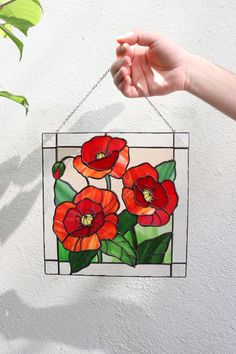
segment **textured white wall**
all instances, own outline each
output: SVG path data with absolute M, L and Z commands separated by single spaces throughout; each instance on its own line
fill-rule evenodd
M 41 181 L 41 152 L 40 141 L 42 132 L 55 130 L 71 109 L 113 61 L 116 36 L 133 28 L 161 31 L 187 48 L 231 70 L 236 71 L 236 1 L 190 0 L 170 1 L 148 0 L 49 1 L 43 0 L 44 16 L 40 24 L 32 30 L 25 42 L 25 50 L 22 62 L 18 63 L 18 52 L 10 42 L 1 41 L 0 62 L 0 84 L 12 91 L 25 94 L 30 102 L 30 113 L 26 119 L 21 107 L 2 99 L 0 103 L 0 221 L 0 353 L 7 353 L 169 353 L 210 353 L 224 354 L 235 353 L 235 316 L 233 306 L 233 298 L 235 294 L 235 260 L 236 232 L 235 215 L 236 211 L 235 198 L 236 125 L 234 121 L 186 93 L 178 93 L 153 100 L 176 130 L 191 132 L 189 253 L 188 277 L 184 279 L 171 279 L 87 278 L 43 276 Z M 68 126 L 68 130 L 93 130 L 158 131 L 166 129 L 144 100 L 130 100 L 121 96 L 109 77 L 72 120 Z

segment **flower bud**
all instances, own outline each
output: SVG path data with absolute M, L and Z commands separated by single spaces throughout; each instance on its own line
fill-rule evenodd
M 63 176 L 65 169 L 66 168 L 64 163 L 63 161 L 59 161 L 55 163 L 52 168 L 52 172 L 53 176 L 56 180 Z

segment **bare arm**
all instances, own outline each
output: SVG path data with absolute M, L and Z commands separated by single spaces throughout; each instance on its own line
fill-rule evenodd
M 126 96 L 132 98 L 147 96 L 163 95 L 180 90 L 185 90 L 200 98 L 224 113 L 236 120 L 236 75 L 221 68 L 201 57 L 190 53 L 174 43 L 170 40 L 156 33 L 140 31 L 133 31 L 117 39 L 119 45 L 117 49 L 117 59 L 111 67 L 111 71 L 115 84 L 122 93 Z
M 189 62 L 189 66 L 186 71 L 186 77 L 185 90 L 189 92 L 198 97 L 219 110 L 236 120 L 236 75 L 221 68 L 214 64 L 199 56 L 194 55 L 190 55 Z

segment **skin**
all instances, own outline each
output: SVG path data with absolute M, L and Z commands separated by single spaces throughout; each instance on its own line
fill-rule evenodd
M 148 96 L 165 95 L 177 91 L 184 90 L 198 97 L 232 118 L 236 120 L 236 75 L 223 69 L 201 57 L 191 53 L 174 43 L 169 39 L 156 33 L 136 30 L 120 37 L 116 39 L 119 44 L 116 50 L 117 59 L 111 67 L 111 72 L 115 84 L 125 97 L 134 98 Z

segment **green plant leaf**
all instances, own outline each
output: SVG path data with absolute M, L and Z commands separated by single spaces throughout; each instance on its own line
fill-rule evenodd
M 175 180 L 176 174 L 176 164 L 174 160 L 170 160 L 162 163 L 156 166 L 156 170 L 157 170 L 159 176 L 158 180 L 161 184 L 164 180 L 171 180 L 172 182 Z
M 135 227 L 135 229 L 137 237 L 138 244 L 139 244 L 148 239 L 154 238 L 161 235 L 165 233 L 172 232 L 172 217 L 171 215 L 169 222 L 166 224 L 162 226 L 156 227 L 158 226 L 143 226 L 137 223 Z
M 26 113 L 27 115 L 27 112 L 28 114 L 29 104 L 27 100 L 24 96 L 18 96 L 10 93 L 6 91 L 0 91 L 0 96 L 3 97 L 7 98 L 16 102 L 20 104 L 25 107 Z
M 71 268 L 71 273 L 75 273 L 78 272 L 84 268 L 88 267 L 93 259 L 96 255 L 98 251 L 99 250 L 92 250 L 88 251 L 72 252 L 69 252 L 69 261 Z
M 130 213 L 126 210 L 124 210 L 119 214 L 119 218 L 117 227 L 118 233 L 124 235 L 132 228 L 136 225 L 137 221 L 137 216 Z
M 165 264 L 171 264 L 172 259 L 171 254 L 171 250 L 168 251 L 168 249 L 165 255 L 162 263 Z
M 1 25 L 5 28 L 7 28 L 11 33 L 12 29 L 12 26 L 9 24 L 5 24 L 7 23 Z M 8 37 L 7 36 L 7 35 L 1 28 L 0 31 L 0 36 L 4 38 Z
M 69 202 L 73 201 L 74 198 L 77 193 L 76 192 L 69 184 L 63 181 L 58 179 L 55 183 L 54 186 L 54 202 L 56 206 L 62 203 L 62 202 L 69 201 Z
M 130 244 L 133 249 L 136 249 L 134 243 L 133 244 L 132 230 L 136 224 L 137 222 L 137 216 L 130 213 L 126 210 L 123 210 L 119 215 L 118 223 L 117 227 L 118 235 L 122 235 L 126 241 Z M 135 256 L 136 258 L 136 253 Z M 136 264 L 136 259 L 135 262 Z
M 124 235 L 123 236 L 130 244 L 133 248 L 134 249 L 136 250 L 137 248 L 137 241 L 138 243 L 137 236 L 135 230 L 135 228 L 132 228 Z
M 138 264 L 159 264 L 163 263 L 164 257 L 169 245 L 170 241 L 172 237 L 172 233 L 166 233 L 159 236 L 155 238 L 147 240 L 141 243 L 138 247 Z
M 131 247 L 130 243 L 121 235 L 118 234 L 114 239 L 110 240 L 102 240 L 101 243 L 101 248 L 100 248 L 103 253 L 116 258 L 120 260 L 121 262 L 133 267 L 135 267 L 136 263 L 136 259 L 137 259 L 135 250 Z
M 23 52 L 23 43 L 14 35 L 13 34 L 10 30 L 8 30 L 6 26 L 2 25 L 0 25 L 1 30 L 13 41 L 18 48 L 20 52 L 20 60 L 21 60 Z
M 59 261 L 68 261 L 69 254 L 69 250 L 68 250 L 64 248 L 62 243 L 59 240 L 58 245 Z
M 7 4 L 0 9 L 0 18 L 4 20 L 9 24 L 10 24 L 18 29 L 27 36 L 28 28 L 35 26 L 39 22 L 42 15 L 42 8 L 38 0 L 16 0 L 11 3 Z M 4 4 L 7 0 L 0 0 L 0 4 Z

